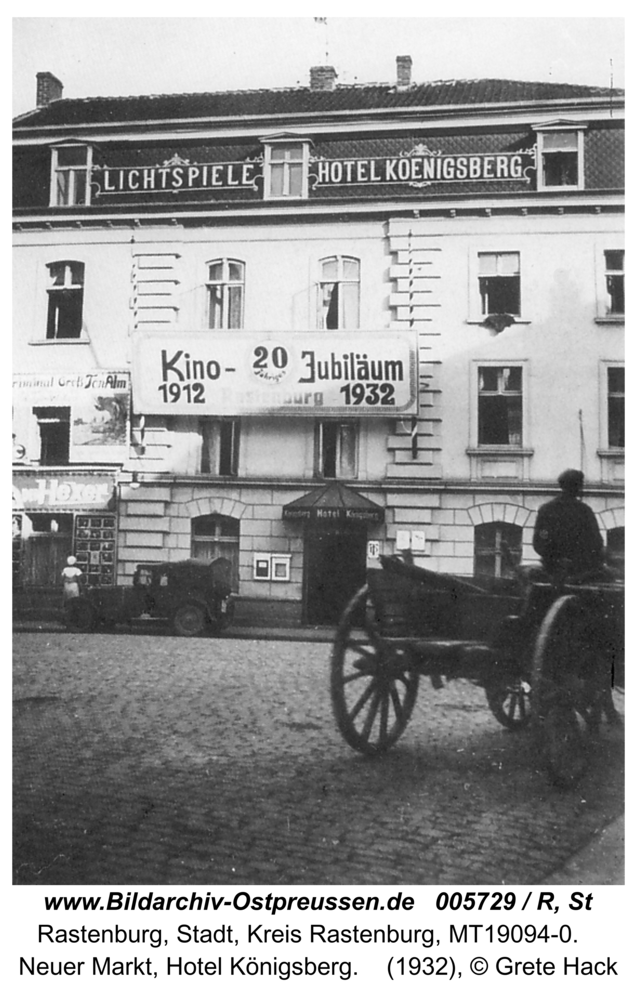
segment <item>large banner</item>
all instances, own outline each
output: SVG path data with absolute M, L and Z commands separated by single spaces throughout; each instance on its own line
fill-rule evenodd
M 417 412 L 418 358 L 416 334 L 405 331 L 257 333 L 229 330 L 221 332 L 145 332 L 136 334 L 133 361 L 133 403 L 135 412 L 142 414 L 204 415 L 291 414 L 313 416 L 348 415 L 387 416 Z

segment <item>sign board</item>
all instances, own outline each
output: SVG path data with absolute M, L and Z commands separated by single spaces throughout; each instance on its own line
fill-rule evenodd
M 128 425 L 130 394 L 130 372 L 101 370 L 87 370 L 79 372 L 66 372 L 39 374 L 16 374 L 13 378 L 14 420 L 14 461 L 28 461 L 38 457 L 28 453 L 27 444 L 30 437 L 28 428 L 38 407 L 70 407 L 70 457 L 74 463 L 121 463 L 126 459 L 128 451 Z
M 114 476 L 109 476 L 94 474 L 83 476 L 63 473 L 54 475 L 14 475 L 13 480 L 13 508 L 17 510 L 61 510 L 108 509 L 113 497 L 115 482 Z
M 139 414 L 194 415 L 294 414 L 311 416 L 387 416 L 417 413 L 418 391 L 417 334 L 411 331 L 330 332 L 326 331 L 249 333 L 242 330 L 193 332 L 143 332 L 135 335 L 133 362 L 133 406 Z

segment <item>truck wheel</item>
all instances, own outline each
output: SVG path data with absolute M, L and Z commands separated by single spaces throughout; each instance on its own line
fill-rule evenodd
M 179 636 L 186 637 L 194 637 L 200 635 L 204 630 L 206 621 L 204 612 L 202 608 L 195 604 L 183 604 L 176 610 L 173 620 L 173 624 L 175 631 Z
M 96 618 L 94 610 L 91 604 L 85 599 L 80 597 L 72 600 L 68 603 L 65 612 L 65 619 L 67 630 L 74 632 L 88 632 L 94 627 Z

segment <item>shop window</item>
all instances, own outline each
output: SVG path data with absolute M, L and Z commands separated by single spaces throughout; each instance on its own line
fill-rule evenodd
M 607 250 L 604 252 L 605 272 L 606 307 L 606 316 L 623 316 L 625 311 L 624 288 L 624 250 Z
M 520 252 L 485 252 L 478 254 L 478 274 L 481 315 L 486 316 L 504 314 L 519 317 L 521 310 Z
M 538 130 L 538 189 L 569 188 L 581 188 L 583 184 L 583 132 L 578 129 L 557 129 Z
M 507 445 L 513 447 L 520 447 L 522 443 L 523 393 L 522 367 L 480 366 L 478 372 L 478 445 Z
M 47 265 L 49 273 L 48 304 L 46 340 L 78 339 L 82 336 L 84 281 L 84 264 L 76 261 L 59 261 Z
M 201 445 L 201 453 L 200 472 L 205 474 L 225 476 L 236 476 L 238 472 L 240 436 L 240 421 L 236 419 L 213 419 L 203 418 L 200 423 Z
M 360 321 L 360 261 L 356 258 L 344 256 L 334 256 L 323 259 L 320 263 L 321 273 L 319 285 L 318 324 L 320 329 L 334 330 L 343 329 L 358 329 Z
M 316 474 L 322 478 L 331 479 L 355 478 L 357 474 L 357 460 L 358 428 L 355 422 L 326 421 L 318 423 L 316 431 Z
M 265 199 L 284 198 L 307 198 L 308 190 L 309 141 L 264 141 L 265 152 L 264 173 L 265 186 L 264 195 Z
M 243 324 L 245 277 L 245 264 L 241 261 L 229 259 L 219 259 L 208 263 L 208 276 L 206 284 L 208 303 L 207 325 L 209 329 L 241 329 Z
M 233 518 L 215 514 L 201 516 L 193 519 L 191 523 L 191 556 L 208 562 L 220 557 L 229 560 L 231 567 L 231 578 L 233 590 L 238 592 L 239 582 L 239 560 L 240 520 Z
M 493 522 L 476 526 L 474 534 L 474 570 L 475 576 L 494 577 L 498 578 L 515 576 L 517 567 L 521 561 L 522 549 L 522 529 L 518 526 L 503 522 Z
M 625 371 L 623 366 L 613 366 L 607 368 L 607 406 L 608 428 L 608 448 L 624 449 L 625 445 Z
M 40 456 L 39 461 L 41 466 L 56 466 L 69 464 L 70 448 L 70 407 L 36 407 L 33 411 L 38 423 L 40 439 Z
M 92 147 L 83 145 L 66 145 L 52 149 L 52 164 L 51 205 L 56 206 L 90 205 L 90 175 L 92 163 Z

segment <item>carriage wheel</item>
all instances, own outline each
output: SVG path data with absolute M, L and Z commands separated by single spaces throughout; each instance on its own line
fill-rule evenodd
M 556 600 L 543 620 L 534 648 L 531 691 L 533 728 L 538 749 L 553 781 L 563 787 L 570 787 L 582 776 L 587 767 L 591 731 L 598 720 L 600 683 L 603 667 L 592 637 L 589 616 L 581 601 L 574 595 L 565 595 Z
M 489 707 L 498 722 L 509 730 L 516 731 L 524 728 L 529 724 L 531 717 L 530 683 L 520 678 L 509 681 L 502 681 L 486 687 L 486 696 Z
M 372 755 L 386 750 L 398 740 L 407 725 L 415 704 L 419 678 L 408 651 L 389 643 L 381 637 L 368 587 L 366 586 L 356 594 L 347 607 L 338 627 L 332 655 L 331 672 L 331 697 L 336 722 L 343 737 L 355 750 Z

